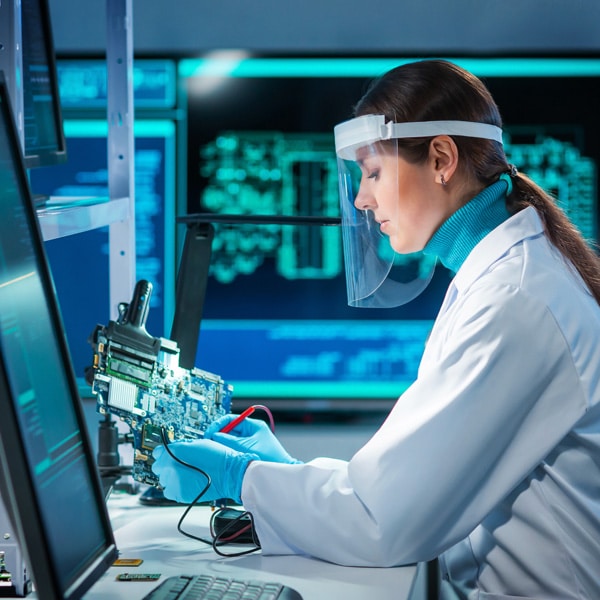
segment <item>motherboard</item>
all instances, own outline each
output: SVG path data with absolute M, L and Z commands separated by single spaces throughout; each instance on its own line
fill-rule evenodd
M 153 462 L 152 453 L 157 445 L 183 440 L 202 438 L 207 427 L 216 419 L 231 412 L 232 387 L 219 376 L 196 368 L 186 369 L 179 366 L 179 349 L 175 341 L 151 336 L 145 328 L 152 285 L 146 279 L 137 282 L 130 304 L 121 304 L 119 318 L 105 326 L 98 325 L 89 339 L 94 351 L 91 384 L 99 414 L 112 414 L 128 424 L 132 434 L 134 450 L 132 477 L 137 481 L 159 487 L 159 482 L 151 467 Z

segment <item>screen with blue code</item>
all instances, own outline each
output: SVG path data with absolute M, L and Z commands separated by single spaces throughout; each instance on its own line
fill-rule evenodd
M 343 399 L 368 410 L 368 404 L 353 400 L 395 400 L 415 379 L 421 353 L 452 274 L 438 266 L 432 283 L 421 296 L 401 308 L 382 310 L 347 307 L 340 228 L 302 225 L 227 225 L 217 222 L 196 364 L 221 375 L 234 384 L 234 398 L 279 399 L 293 405 L 340 407 Z M 179 61 L 179 76 L 185 84 L 188 132 L 188 212 L 243 215 L 339 216 L 336 163 L 332 135 L 334 125 L 351 117 L 352 108 L 373 78 L 409 58 L 258 58 L 231 56 Z M 497 101 L 505 124 L 505 148 L 509 160 L 552 193 L 590 243 L 597 238 L 597 168 L 600 157 L 600 58 L 462 59 L 449 57 L 483 79 Z
M 58 82 L 62 109 L 69 111 L 80 110 L 86 112 L 107 108 L 107 74 L 106 61 L 102 59 L 70 58 L 57 61 Z M 135 110 L 148 109 L 157 110 L 174 108 L 176 101 L 176 70 L 175 61 L 168 59 L 137 59 L 133 61 L 132 82 Z
M 155 336 L 168 335 L 172 322 L 175 272 L 175 124 L 167 120 L 148 120 L 135 122 L 135 159 L 136 278 L 149 280 L 153 285 L 151 308 L 147 322 L 147 331 Z M 106 323 L 109 319 L 108 226 L 46 242 L 46 248 L 56 287 L 76 374 L 81 381 L 92 359 L 92 349 L 87 340 L 97 323 Z M 68 164 L 36 170 L 30 174 L 35 190 L 51 196 L 108 197 L 107 146 L 107 121 L 93 120 L 66 120 L 64 125 L 69 152 Z M 130 298 L 123 298 L 122 302 L 129 302 Z
M 136 276 L 153 282 L 153 291 L 147 329 L 154 336 L 168 335 L 173 317 L 176 255 L 175 229 L 176 189 L 177 120 L 172 113 L 176 102 L 176 71 L 173 59 L 135 59 L 132 80 L 136 118 L 134 126 L 135 146 Z M 64 122 L 63 127 L 69 154 L 67 164 L 32 170 L 30 174 L 31 185 L 37 195 L 57 197 L 91 197 L 106 198 L 108 194 L 106 101 L 106 60 L 97 58 L 58 58 L 57 63 L 58 85 Z M 85 369 L 92 363 L 92 348 L 87 339 L 97 323 L 106 323 L 110 317 L 108 282 L 108 227 L 46 242 L 70 350 L 82 393 L 88 394 L 91 388 L 83 381 Z

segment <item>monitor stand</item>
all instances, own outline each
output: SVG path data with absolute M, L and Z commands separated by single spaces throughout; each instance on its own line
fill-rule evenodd
M 338 226 L 342 223 L 340 217 L 318 216 L 302 216 L 230 214 L 196 213 L 178 217 L 177 222 L 187 226 L 183 249 L 176 283 L 175 311 L 170 339 L 177 343 L 180 349 L 180 365 L 187 369 L 192 369 L 195 365 L 203 309 L 208 280 L 214 230 L 213 222 L 231 225 L 255 224 L 253 225 Z
M 214 233 L 214 226 L 208 222 L 197 221 L 188 223 L 177 277 L 175 301 L 175 310 L 171 332 L 170 339 L 177 343 L 180 350 L 179 365 L 188 370 L 194 369 L 197 350 L 204 303 L 206 294 Z

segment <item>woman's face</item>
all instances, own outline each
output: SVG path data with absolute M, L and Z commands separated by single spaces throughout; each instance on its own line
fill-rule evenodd
M 361 178 L 360 187 L 354 204 L 358 209 L 372 211 L 375 219 L 380 225 L 381 232 L 388 236 L 393 249 L 401 255 L 422 250 L 433 234 L 441 224 L 449 215 L 449 207 L 441 190 L 442 186 L 435 181 L 435 172 L 428 160 L 423 164 L 413 164 L 393 154 L 367 152 L 359 150 L 357 160 L 361 170 Z

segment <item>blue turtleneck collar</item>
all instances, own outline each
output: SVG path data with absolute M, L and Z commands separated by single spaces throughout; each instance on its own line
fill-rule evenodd
M 510 216 L 506 208 L 505 201 L 508 186 L 506 180 L 499 180 L 485 189 L 465 205 L 448 218 L 434 234 L 423 250 L 424 254 L 437 256 L 444 266 L 456 273 L 469 254 L 478 242 Z

